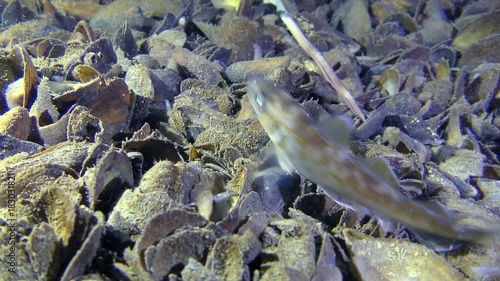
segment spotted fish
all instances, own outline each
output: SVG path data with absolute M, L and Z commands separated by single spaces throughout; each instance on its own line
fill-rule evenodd
M 259 120 L 274 145 L 280 165 L 286 170 L 291 171 L 296 170 L 305 177 L 319 185 L 326 193 L 336 201 L 353 206 L 356 210 L 370 213 L 378 217 L 402 223 L 412 229 L 447 238 L 471 241 L 482 240 L 490 236 L 491 231 L 469 227 L 457 224 L 455 220 L 440 212 L 428 208 L 406 197 L 400 192 L 398 182 L 389 165 L 382 158 L 357 160 L 348 154 L 349 148 L 350 125 L 341 118 L 333 118 L 327 121 L 329 130 L 311 118 L 305 111 L 285 90 L 262 78 L 251 78 L 247 84 L 247 92 L 249 100 L 254 109 Z

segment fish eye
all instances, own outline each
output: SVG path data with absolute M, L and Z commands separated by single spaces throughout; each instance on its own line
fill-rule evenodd
M 263 106 L 263 102 L 264 102 L 263 98 L 260 94 L 255 97 L 255 102 L 261 107 Z

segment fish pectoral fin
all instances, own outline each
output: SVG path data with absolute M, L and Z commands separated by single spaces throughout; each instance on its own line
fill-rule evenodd
M 393 188 L 398 191 L 400 190 L 399 180 L 394 173 L 391 167 L 386 160 L 380 157 L 376 157 L 372 158 L 361 159 L 361 163 L 370 170 L 377 176 L 382 178 Z
M 319 128 L 320 132 L 319 132 L 323 139 L 333 147 L 341 146 L 341 148 L 346 150 L 350 150 L 350 140 L 352 135 L 353 129 L 353 125 L 352 120 L 346 117 L 339 115 L 337 115 L 332 117 L 328 116 L 321 117 L 317 124 L 318 129 Z
M 284 150 L 282 150 L 277 147 L 275 147 L 276 154 L 279 165 L 283 170 L 289 173 L 295 172 L 296 171 L 295 167 Z
M 289 159 L 285 152 L 275 145 L 270 143 L 271 144 L 260 153 L 259 157 L 261 161 L 259 165 L 259 170 L 261 171 L 272 168 L 278 168 L 283 170 L 288 173 L 292 173 L 296 171 L 295 167 Z
M 418 242 L 430 248 L 439 253 L 450 252 L 459 249 L 463 243 L 456 239 L 448 238 L 414 229 L 408 228 Z

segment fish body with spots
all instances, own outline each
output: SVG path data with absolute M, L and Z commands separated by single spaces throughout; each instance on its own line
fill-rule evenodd
M 247 92 L 249 100 L 260 122 L 272 141 L 281 167 L 288 171 L 296 171 L 317 184 L 323 189 L 325 193 L 338 202 L 352 206 L 359 211 L 367 211 L 375 216 L 402 223 L 412 229 L 417 230 L 447 238 L 477 242 L 490 237 L 494 232 L 456 224 L 455 220 L 444 214 L 428 208 L 404 196 L 399 190 L 399 184 L 389 165 L 381 158 L 363 159 L 356 159 L 349 154 L 350 125 L 341 118 L 332 118 L 319 123 L 314 121 L 297 102 L 285 90 L 262 78 L 251 78 L 247 85 Z

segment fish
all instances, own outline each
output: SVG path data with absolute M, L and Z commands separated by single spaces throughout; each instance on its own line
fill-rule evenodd
M 455 219 L 443 212 L 426 206 L 405 196 L 400 190 L 398 181 L 389 164 L 382 158 L 357 159 L 350 154 L 350 138 L 353 124 L 343 117 L 332 117 L 317 121 L 313 120 L 294 98 L 284 89 L 261 77 L 251 77 L 247 83 L 247 95 L 259 121 L 269 136 L 274 148 L 280 167 L 289 172 L 295 171 L 316 184 L 330 197 L 341 204 L 346 204 L 355 210 L 404 224 L 409 229 L 449 239 L 472 242 L 485 241 L 494 234 L 491 230 L 458 224 Z

